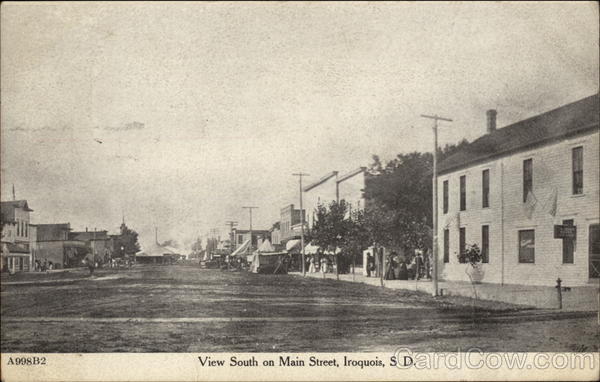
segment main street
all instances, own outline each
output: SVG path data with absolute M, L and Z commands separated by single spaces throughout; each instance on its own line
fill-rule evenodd
M 175 265 L 171 266 L 136 266 L 131 269 L 98 269 L 92 278 L 83 270 L 43 274 L 31 273 L 1 278 L 2 352 L 170 352 L 371 351 L 393 351 L 401 346 L 417 351 L 464 351 L 474 347 L 487 351 L 598 351 L 597 313 L 568 313 L 526 309 L 513 305 L 451 297 L 434 298 L 421 293 L 385 289 L 368 285 L 287 275 L 269 275 L 201 269 L 196 265 Z

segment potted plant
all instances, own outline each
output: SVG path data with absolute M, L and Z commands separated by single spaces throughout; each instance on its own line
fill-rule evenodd
M 465 272 L 469 277 L 472 283 L 477 284 L 481 283 L 484 277 L 484 270 L 482 266 L 482 256 L 481 251 L 477 244 L 473 244 L 471 245 L 467 245 L 464 252 L 458 254 L 459 262 L 468 264 L 467 269 L 466 267 Z

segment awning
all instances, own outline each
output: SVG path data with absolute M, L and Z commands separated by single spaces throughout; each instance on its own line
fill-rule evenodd
M 257 251 L 260 252 L 274 252 L 275 250 L 271 243 L 267 238 L 260 246 Z
M 293 251 L 295 249 L 300 249 L 300 240 L 295 239 L 293 240 L 289 240 L 286 244 L 286 251 L 289 252 Z
M 233 252 L 230 256 L 237 256 L 242 254 L 247 251 L 250 245 L 250 239 L 248 239 Z
M 316 254 L 320 248 L 321 247 L 314 245 L 312 242 L 305 246 L 305 254 Z

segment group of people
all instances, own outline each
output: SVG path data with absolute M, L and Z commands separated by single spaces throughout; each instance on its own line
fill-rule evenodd
M 307 264 L 308 273 L 316 273 L 320 272 L 325 273 L 333 273 L 334 269 L 334 263 L 331 257 L 323 254 L 316 254 L 314 255 L 308 255 L 307 260 L 306 258 Z
M 424 256 L 421 251 L 416 251 L 415 255 L 410 258 L 408 262 L 406 256 L 399 255 L 397 252 L 391 252 L 385 259 L 385 274 L 383 275 L 385 280 L 403 280 L 429 278 L 431 274 L 430 269 L 431 261 L 428 255 Z M 367 272 L 367 277 L 376 276 L 377 278 L 382 270 L 377 270 L 375 259 L 371 253 L 368 253 L 366 266 Z
M 52 261 L 48 261 L 46 258 L 42 263 L 39 259 L 36 259 L 34 263 L 34 271 L 39 272 L 47 272 L 50 270 L 54 269 L 54 265 Z

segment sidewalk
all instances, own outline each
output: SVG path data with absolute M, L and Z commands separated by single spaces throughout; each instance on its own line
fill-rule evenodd
M 498 301 L 545 309 L 558 309 L 558 298 L 556 288 L 547 286 L 513 285 L 504 285 L 484 283 L 475 285 L 478 298 L 482 300 Z M 562 311 L 598 311 L 600 306 L 599 284 L 590 284 L 589 286 L 573 287 L 568 291 L 562 291 L 563 305 Z M 385 288 L 418 291 L 431 294 L 433 290 L 433 283 L 428 279 L 416 281 L 412 280 L 383 280 Z M 439 281 L 438 286 L 441 295 L 458 296 L 473 298 L 474 294 L 473 286 L 468 282 Z M 382 281 L 377 277 L 366 277 L 357 270 L 353 280 L 353 274 L 339 274 L 340 281 L 357 282 L 380 287 Z M 306 273 L 306 277 L 323 278 L 323 273 Z M 336 273 L 327 273 L 324 278 L 336 280 Z M 289 274 L 302 276 L 301 272 L 294 272 Z

